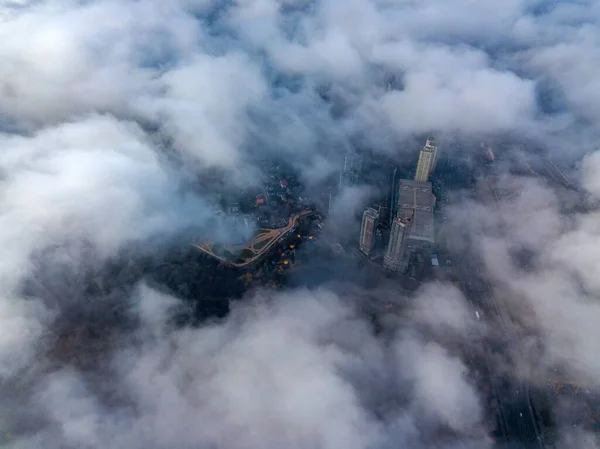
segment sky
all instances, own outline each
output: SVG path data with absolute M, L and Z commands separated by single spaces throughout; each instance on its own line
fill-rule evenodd
M 585 195 L 585 207 L 574 208 L 579 199 L 540 180 L 508 178 L 501 181 L 515 194 L 498 205 L 484 206 L 464 198 L 455 200 L 450 225 L 473 246 L 488 277 L 511 311 L 527 310 L 520 323 L 531 338 L 531 352 L 516 350 L 502 368 L 541 386 L 554 366 L 593 388 L 598 386 L 600 359 L 596 349 L 600 288 L 598 281 L 600 140 L 600 3 L 592 1 L 506 0 L 226 0 L 97 0 L 0 0 L 0 269 L 0 431 L 10 427 L 8 448 L 323 448 L 494 448 L 485 398 L 463 354 L 482 350 L 480 342 L 495 332 L 476 321 L 469 304 L 452 285 L 425 285 L 408 308 L 408 323 L 390 323 L 390 334 L 380 337 L 340 293 L 330 289 L 251 292 L 226 320 L 193 328 L 175 328 L 169 318 L 180 302 L 143 281 L 128 284 L 115 277 L 105 296 L 91 295 L 84 285 L 89 277 L 132 248 L 145 255 L 192 228 L 206 238 L 227 240 L 232 231 L 217 217 L 215 192 L 189 190 L 185 186 L 217 176 L 232 190 L 259 182 L 262 159 L 275 155 L 298 166 L 307 186 L 317 186 L 335 172 L 340 157 L 358 141 L 377 152 L 404 158 L 416 136 L 432 132 L 447 138 L 525 140 L 568 166 Z M 560 432 L 560 448 L 597 448 L 598 442 L 583 430 L 566 428 Z M 349 215 L 368 195 L 363 188 L 343 193 L 338 219 Z M 103 337 L 88 339 L 80 329 L 99 316 L 111 324 Z M 519 267 L 513 252 L 525 248 L 535 255 L 531 268 Z M 132 326 L 113 324 L 110 317 L 114 306 L 125 310 Z M 376 291 L 383 299 L 403 296 L 386 284 Z

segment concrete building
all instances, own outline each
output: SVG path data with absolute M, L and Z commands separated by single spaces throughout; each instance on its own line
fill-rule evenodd
M 373 208 L 368 208 L 364 211 L 361 226 L 361 230 L 360 234 L 359 247 L 360 251 L 367 255 L 369 255 L 373 248 L 375 241 L 375 233 L 379 216 L 378 211 Z
M 435 201 L 435 197 L 432 192 L 432 186 L 430 182 L 411 180 L 401 180 L 398 187 L 396 213 L 392 221 L 389 239 L 384 256 L 383 265 L 387 269 L 398 272 L 403 272 L 407 269 L 412 254 L 428 253 L 432 250 L 434 243 L 433 208 Z
M 360 177 L 362 173 L 363 163 L 363 156 L 355 152 L 351 152 L 345 156 L 343 170 L 340 174 L 339 188 L 340 192 L 344 187 L 357 186 L 360 182 Z
M 397 211 L 397 216 L 402 217 L 412 217 L 408 245 L 410 249 L 422 249 L 426 250 L 432 247 L 434 243 L 433 208 L 435 201 L 435 197 L 432 192 L 432 186 L 430 182 L 426 182 L 409 180 L 401 180 L 399 185 Z
M 388 186 L 388 191 L 386 200 L 386 204 L 389 209 L 389 213 L 388 217 L 389 221 L 388 224 L 391 229 L 393 219 L 396 215 L 397 198 L 398 190 L 397 186 L 398 172 L 398 168 L 394 167 L 389 173 Z
M 435 165 L 437 161 L 438 153 L 438 147 L 434 143 L 432 139 L 428 138 L 423 148 L 420 152 L 415 176 L 415 181 L 420 181 L 424 182 L 428 181 L 431 174 L 435 168 Z
M 411 217 L 397 216 L 392 222 L 390 236 L 384 257 L 383 265 L 384 267 L 394 271 L 402 272 L 408 267 L 409 254 L 407 250 L 408 246 L 408 238 L 410 231 L 411 221 Z
M 330 191 L 329 193 L 328 204 L 328 215 L 331 215 L 333 212 L 334 204 L 336 197 L 336 196 L 333 191 Z
M 481 143 L 481 148 L 485 158 L 490 162 L 493 162 L 495 159 L 495 155 L 491 147 L 487 146 L 483 143 Z

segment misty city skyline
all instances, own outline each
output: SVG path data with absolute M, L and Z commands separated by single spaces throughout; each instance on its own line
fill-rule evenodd
M 562 0 L 406 0 L 139 0 L 12 0 L 0 2 L 0 332 L 0 447 L 12 449 L 264 449 L 511 448 L 599 449 L 600 309 L 600 77 L 600 2 Z M 387 239 L 400 179 L 413 179 L 428 173 L 435 199 L 427 215 L 428 253 L 412 255 L 407 273 L 389 273 L 359 251 L 363 211 L 375 204 L 381 206 L 382 236 L 369 229 L 368 238 Z M 228 267 L 192 247 L 202 241 L 230 249 L 256 238 L 248 267 Z M 418 170 L 419 153 L 430 135 L 439 147 L 428 169 Z M 365 238 L 362 251 L 369 254 L 376 242 Z M 310 211 L 311 221 L 289 220 Z

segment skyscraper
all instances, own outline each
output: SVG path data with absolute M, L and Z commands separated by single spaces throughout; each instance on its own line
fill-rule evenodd
M 331 215 L 333 211 L 334 205 L 334 203 L 336 196 L 333 191 L 330 191 L 329 193 L 328 208 L 328 215 Z
M 391 229 L 392 221 L 395 216 L 395 212 L 397 208 L 397 193 L 398 189 L 396 184 L 398 171 L 397 167 L 394 167 L 390 173 L 388 182 L 389 184 L 388 189 L 387 200 L 386 202 L 389 208 L 389 222 L 388 224 Z
M 361 226 L 361 230 L 360 234 L 359 247 L 360 251 L 367 255 L 369 255 L 373 248 L 375 240 L 375 232 L 379 215 L 378 211 L 372 208 L 368 208 L 364 211 Z
M 432 192 L 432 184 L 428 182 L 409 180 L 401 180 L 398 191 L 397 216 L 411 217 L 412 222 L 409 237 L 411 243 L 409 246 L 431 247 L 434 243 L 433 208 L 435 201 L 435 197 Z
M 345 187 L 354 186 L 360 184 L 360 177 L 362 172 L 363 160 L 363 156 L 355 152 L 351 152 L 345 156 L 344 162 L 344 166 L 343 170 L 340 175 L 339 190 L 341 190 Z
M 392 222 L 390 236 L 384 257 L 383 266 L 391 270 L 401 272 L 405 270 L 408 264 L 408 258 L 406 252 L 408 236 L 410 230 L 411 218 L 402 216 L 396 216 Z
M 438 147 L 434 143 L 432 139 L 428 138 L 423 148 L 420 152 L 415 176 L 415 181 L 428 181 L 430 176 L 434 169 L 437 159 Z

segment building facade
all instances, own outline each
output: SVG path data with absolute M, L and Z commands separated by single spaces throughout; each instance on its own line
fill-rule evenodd
M 333 191 L 331 191 L 329 192 L 328 203 L 328 215 L 330 215 L 333 213 L 335 200 L 336 197 Z
M 379 217 L 378 211 L 372 208 L 368 208 L 364 211 L 362 220 L 359 244 L 359 248 L 365 255 L 369 255 L 373 249 L 375 241 L 375 234 Z
M 392 222 L 390 236 L 384 257 L 383 266 L 393 271 L 402 272 L 407 268 L 409 257 L 407 250 L 408 237 L 410 232 L 411 218 L 398 216 Z
M 344 166 L 343 170 L 340 174 L 339 188 L 340 192 L 343 188 L 353 186 L 360 184 L 360 180 L 362 172 L 363 164 L 363 156 L 355 152 L 351 152 L 345 156 L 344 162 Z
M 434 169 L 437 161 L 438 153 L 438 147 L 434 143 L 432 139 L 427 139 L 424 148 L 420 151 L 415 177 L 415 181 L 419 181 L 424 182 L 428 181 L 430 176 Z
M 387 205 L 389 209 L 389 213 L 388 217 L 389 221 L 388 224 L 391 229 L 393 219 L 396 215 L 397 203 L 397 197 L 398 193 L 397 184 L 398 168 L 394 167 L 391 171 L 389 175 L 388 184 L 388 192 L 386 200 Z

